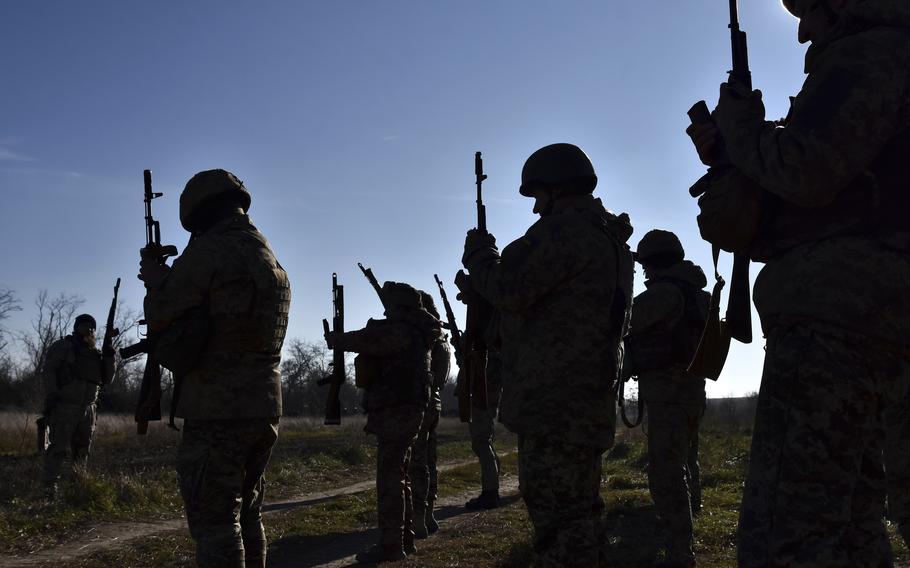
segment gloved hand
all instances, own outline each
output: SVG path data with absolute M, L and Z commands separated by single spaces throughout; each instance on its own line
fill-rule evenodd
M 171 269 L 167 264 L 160 264 L 155 260 L 147 257 L 143 257 L 140 263 L 140 270 L 137 277 L 145 283 L 146 288 L 153 289 L 157 289 L 161 284 L 169 273 Z
M 721 135 L 728 141 L 734 139 L 740 135 L 744 129 L 759 127 L 764 120 L 765 110 L 762 100 L 762 94 L 760 90 L 749 91 L 740 85 L 723 83 L 720 88 L 720 95 L 718 104 L 712 115 Z
M 690 124 L 686 129 L 686 134 L 690 137 L 699 157 L 700 161 L 705 165 L 710 167 L 714 165 L 715 150 L 719 139 L 719 132 L 716 125 L 712 122 L 698 124 L 694 123 Z
M 115 349 L 110 345 L 103 345 L 101 350 L 102 356 L 106 358 L 109 357 L 114 357 L 115 353 Z
M 467 232 L 462 260 L 463 265 L 467 266 L 467 262 L 474 254 L 484 250 L 491 250 L 498 254 L 495 237 L 492 233 L 478 231 L 477 229 L 472 229 Z
M 470 303 L 476 293 L 474 290 L 472 281 L 470 275 L 463 270 L 459 270 L 456 274 L 454 282 L 459 291 L 455 298 L 465 304 Z
M 329 331 L 328 333 L 324 333 L 324 337 L 329 350 L 333 350 L 336 344 L 340 339 L 341 334 L 334 331 Z

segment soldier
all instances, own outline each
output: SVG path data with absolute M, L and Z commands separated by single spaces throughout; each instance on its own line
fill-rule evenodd
M 433 381 L 430 367 L 432 349 L 440 335 L 439 321 L 423 309 L 418 291 L 406 283 L 384 282 L 381 293 L 386 320 L 369 320 L 365 328 L 340 335 L 332 331 L 325 337 L 330 350 L 338 343 L 344 350 L 361 354 L 355 362 L 357 386 L 365 389 L 363 407 L 367 417 L 366 432 L 376 435 L 378 440 L 377 461 L 377 513 L 381 539 L 376 545 L 356 555 L 359 562 L 399 561 L 417 550 L 414 545 L 412 489 L 408 474 L 411 448 L 417 438 L 429 400 L 430 388 Z
M 433 515 L 434 503 L 437 497 L 438 472 L 437 467 L 437 429 L 442 408 L 441 392 L 445 385 L 450 371 L 450 350 L 448 346 L 447 336 L 442 334 L 440 325 L 438 330 L 439 336 L 433 345 L 431 353 L 431 370 L 433 379 L 430 397 L 417 438 L 413 446 L 409 471 L 412 484 L 414 531 L 416 538 L 422 539 L 436 532 L 440 526 Z M 432 296 L 425 291 L 419 290 L 422 306 L 439 322 L 439 314 Z
M 678 238 L 671 232 L 657 229 L 648 232 L 639 243 L 635 258 L 644 269 L 646 290 L 635 297 L 630 335 L 626 339 L 624 375 L 638 375 L 639 396 L 645 402 L 648 419 L 648 475 L 650 492 L 665 535 L 666 566 L 695 567 L 692 516 L 700 510 L 700 488 L 698 464 L 698 429 L 705 407 L 705 379 L 689 374 L 686 370 L 698 346 L 708 313 L 710 294 L 702 289 L 708 284 L 702 269 L 684 258 L 684 250 Z
M 44 414 L 48 419 L 50 445 L 47 449 L 44 460 L 44 485 L 46 498 L 55 498 L 63 464 L 69 454 L 75 468 L 84 469 L 87 465 L 96 422 L 96 406 L 100 388 L 111 381 L 114 371 L 114 352 L 112 347 L 106 345 L 102 351 L 96 347 L 96 321 L 90 314 L 83 314 L 75 317 L 73 333 L 55 342 L 49 347 L 47 357 L 42 371 L 46 394 Z
M 891 566 L 891 552 L 882 519 L 884 486 L 882 455 L 884 439 L 893 516 L 902 521 L 910 520 L 910 471 L 907 467 L 908 440 L 894 435 L 905 431 L 910 409 L 910 230 L 907 219 L 910 136 L 910 4 L 901 0 L 782 0 L 786 9 L 799 19 L 799 42 L 811 44 L 805 58 L 806 80 L 782 125 L 766 121 L 760 91 L 747 92 L 735 86 L 723 86 L 712 124 L 687 129 L 704 164 L 719 165 L 713 152 L 719 138 L 739 180 L 731 187 L 720 186 L 730 168 L 712 168 L 709 191 L 749 195 L 762 206 L 761 224 L 748 252 L 766 264 L 756 280 L 754 295 L 767 343 L 750 459 L 739 523 L 738 559 L 740 567 Z
M 627 328 L 632 299 L 633 259 L 626 242 L 633 231 L 627 215 L 610 214 L 592 194 L 597 181 L 593 166 L 582 150 L 572 144 L 554 144 L 537 150 L 524 164 L 519 193 L 535 199 L 533 211 L 542 217 L 522 237 L 507 246 L 500 255 L 492 235 L 469 230 L 462 260 L 475 290 L 499 310 L 503 384 L 501 422 L 518 436 L 520 490 L 534 527 L 534 545 L 539 566 L 596 566 L 600 560 L 603 538 L 598 532 L 600 474 L 603 452 L 613 444 L 615 425 L 615 397 L 613 389 L 617 376 L 620 340 Z
M 290 301 L 290 282 L 266 240 L 246 215 L 252 200 L 247 188 L 233 173 L 219 169 L 200 172 L 189 180 L 180 197 L 180 222 L 193 235 L 182 255 L 169 267 L 144 259 L 139 276 L 146 284 L 145 315 L 150 331 L 165 332 L 203 327 L 209 330 L 200 352 L 182 354 L 191 362 L 189 372 L 175 376 L 176 415 L 184 419 L 182 437 L 177 456 L 177 473 L 190 533 L 196 544 L 196 560 L 199 567 L 265 567 L 267 545 L 261 518 L 265 484 L 264 473 L 277 435 L 282 408 L 279 366 Z

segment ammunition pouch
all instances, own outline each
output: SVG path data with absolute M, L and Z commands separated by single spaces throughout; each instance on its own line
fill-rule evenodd
M 208 313 L 207 306 L 200 306 L 191 309 L 180 319 L 159 335 L 155 347 L 155 354 L 159 363 L 176 375 L 184 375 L 195 367 L 208 341 L 211 327 L 211 319 Z
M 381 365 L 381 360 L 377 357 L 363 354 L 359 354 L 354 358 L 355 380 L 355 385 L 357 388 L 368 389 L 371 384 L 375 384 L 382 372 Z
M 746 252 L 758 236 L 763 212 L 763 190 L 734 167 L 711 168 L 690 189 L 690 195 L 699 196 L 698 203 L 700 211 L 697 221 L 701 236 L 705 240 L 728 252 Z

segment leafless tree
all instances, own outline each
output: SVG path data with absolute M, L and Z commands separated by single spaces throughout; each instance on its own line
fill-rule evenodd
M 9 342 L 9 333 L 2 324 L 10 315 L 13 311 L 22 311 L 18 299 L 12 290 L 0 288 L 0 355 L 5 349 Z

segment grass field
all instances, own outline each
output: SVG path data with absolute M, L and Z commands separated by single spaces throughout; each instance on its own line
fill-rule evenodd
M 20 414 L 0 417 L 0 473 L 7 482 L 0 486 L 0 554 L 20 553 L 61 542 L 95 522 L 131 519 L 145 520 L 178 517 L 181 511 L 172 464 L 178 435 L 157 424 L 146 439 L 133 436 L 131 420 L 106 416 L 101 422 L 90 473 L 67 484 L 61 502 L 49 506 L 34 499 L 40 490 L 39 460 L 20 451 L 21 435 L 33 439 Z M 506 507 L 482 513 L 464 513 L 460 500 L 478 491 L 479 469 L 474 463 L 448 471 L 440 476 L 440 498 L 460 505 L 446 507 L 444 531 L 419 544 L 419 551 L 402 565 L 430 567 L 469 566 L 515 568 L 528 565 L 531 558 L 531 527 L 520 499 L 510 498 Z M 313 420 L 285 419 L 269 471 L 269 499 L 277 499 L 372 478 L 375 454 L 371 439 L 362 434 L 363 420 L 349 420 L 344 427 L 330 429 Z M 650 566 L 661 557 L 655 534 L 656 521 L 647 488 L 647 454 L 642 430 L 622 430 L 614 447 L 605 456 L 602 492 L 607 507 L 602 530 L 612 565 L 629 567 Z M 702 432 L 701 453 L 704 508 L 694 527 L 699 567 L 734 567 L 735 533 L 740 493 L 748 456 L 749 430 L 714 418 Z M 305 507 L 281 509 L 265 517 L 270 546 L 271 566 L 298 566 L 294 559 L 375 527 L 375 491 L 367 491 L 320 501 Z M 137 568 L 192 567 L 193 545 L 185 531 L 170 531 L 118 549 L 94 553 L 72 562 L 54 562 L 53 567 L 128 566 Z M 457 462 L 471 457 L 464 426 L 453 420 L 444 420 L 440 428 L 440 462 Z M 891 527 L 892 541 L 897 561 L 910 562 L 910 556 Z M 517 458 L 512 452 L 503 459 L 503 472 L 514 482 Z M 498 446 L 506 452 L 514 451 L 514 437 L 503 436 Z M 353 549 L 337 551 L 336 557 L 357 552 Z

